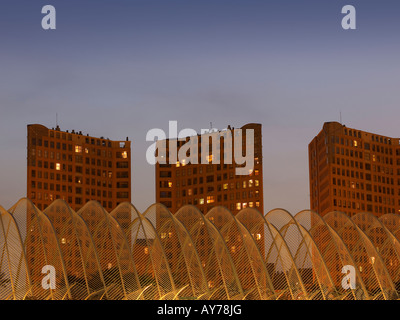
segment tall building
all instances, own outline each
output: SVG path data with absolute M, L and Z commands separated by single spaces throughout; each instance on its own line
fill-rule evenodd
M 369 212 L 379 217 L 386 213 L 400 213 L 400 151 L 399 138 L 392 138 L 347 127 L 337 122 L 325 122 L 322 129 L 309 145 L 309 170 L 310 192 L 310 208 L 323 216 L 330 211 L 340 211 L 352 216 L 361 211 Z
M 86 222 L 94 240 L 94 246 L 102 249 L 102 254 L 96 259 L 91 250 L 90 237 L 83 226 L 79 231 L 82 237 L 79 244 L 72 231 L 72 226 L 76 224 L 63 206 L 49 207 L 52 202 L 57 199 L 64 199 L 73 210 L 78 211 L 89 201 L 96 200 L 109 212 L 121 203 L 131 201 L 131 162 L 130 141 L 112 141 L 108 139 L 91 137 L 80 132 L 62 132 L 58 126 L 54 129 L 49 129 L 42 125 L 33 124 L 27 126 L 27 196 L 40 210 L 44 210 L 56 230 L 62 233 L 59 240 L 60 248 L 65 258 L 65 270 L 68 277 L 80 278 L 82 274 L 82 258 L 84 259 L 88 274 L 93 277 L 98 269 L 97 260 L 103 271 L 117 265 L 117 257 L 111 255 L 113 242 L 109 241 L 101 242 L 105 238 L 111 236 L 105 225 L 104 216 L 92 206 L 80 214 Z M 28 210 L 27 215 L 26 231 L 29 236 L 26 241 L 28 264 L 34 279 L 42 279 L 41 271 L 47 260 L 45 252 L 50 253 L 55 252 L 55 243 L 48 242 L 40 246 L 40 231 L 37 227 L 38 221 Z M 123 260 L 128 249 L 124 247 L 121 251 L 119 262 L 122 267 L 130 262 Z M 122 219 L 121 226 L 129 225 L 129 214 Z M 57 283 L 64 281 L 57 273 Z M 40 292 L 40 287 L 35 291 Z
M 246 153 L 246 130 L 254 130 L 254 166 L 245 173 L 238 175 L 236 169 L 243 168 L 245 164 L 238 164 L 235 160 L 235 129 L 229 127 L 224 131 L 219 131 L 214 133 L 220 143 L 219 149 L 215 148 L 216 138 L 207 146 L 206 163 L 201 162 L 202 152 L 202 145 L 204 138 L 198 134 L 197 144 L 194 150 L 198 159 L 197 164 L 189 163 L 185 165 L 185 161 L 177 161 L 171 164 L 170 153 L 171 143 L 172 139 L 167 140 L 166 151 L 167 158 L 164 164 L 156 163 L 156 202 L 164 204 L 173 214 L 183 206 L 189 204 L 193 205 L 205 214 L 215 206 L 224 206 L 234 214 L 247 207 L 253 207 L 263 213 L 263 184 L 262 153 L 262 137 L 261 124 L 250 123 L 240 127 L 242 134 L 241 141 L 242 153 Z M 184 141 L 177 141 L 177 152 L 179 153 L 181 147 L 189 143 L 189 137 Z M 225 142 L 232 136 L 233 143 L 228 151 Z M 229 152 L 232 156 L 230 163 L 225 163 Z M 220 163 L 212 163 L 216 159 Z M 211 136 L 206 138 L 211 140 Z
M 263 214 L 263 179 L 262 156 L 262 137 L 261 124 L 250 123 L 245 125 L 238 129 L 228 127 L 227 130 L 210 132 L 209 134 L 195 135 L 196 139 L 188 137 L 182 141 L 169 139 L 163 147 L 161 143 L 158 155 L 159 160 L 166 159 L 163 163 L 156 163 L 156 201 L 163 204 L 174 214 L 185 205 L 193 205 L 206 215 L 214 206 L 223 206 L 235 215 L 240 211 L 246 208 L 255 208 Z M 182 274 L 184 268 L 180 254 L 178 236 L 174 231 L 168 218 L 163 220 L 162 214 L 157 216 L 156 227 L 162 242 L 165 246 L 165 253 L 169 260 L 169 264 L 173 274 Z M 213 244 L 208 241 L 208 231 L 204 227 L 200 227 L 199 232 L 194 239 L 198 254 L 199 261 L 209 275 L 216 275 L 219 271 L 218 267 L 209 263 L 213 250 Z M 230 249 L 232 254 L 236 254 L 243 245 L 240 238 L 232 229 L 226 244 Z M 238 267 L 238 273 L 242 274 L 242 278 L 246 278 L 244 289 L 248 290 L 253 285 L 249 278 L 252 273 L 250 265 Z M 264 248 L 263 241 L 259 241 L 264 234 L 261 226 L 261 230 L 252 230 L 254 239 L 256 238 L 260 253 L 264 256 Z M 216 222 L 213 216 L 208 217 L 219 229 L 223 223 L 223 214 L 217 214 Z M 185 220 L 185 225 L 192 226 L 192 214 L 187 213 L 180 217 Z M 210 280 L 208 284 L 210 290 L 220 285 Z M 222 262 L 222 268 L 227 268 L 226 261 Z M 246 156 L 247 161 L 242 161 L 241 157 Z M 246 222 L 253 223 L 248 216 Z M 189 153 L 190 161 L 185 161 Z M 179 154 L 178 160 L 173 154 Z M 159 152 L 164 148 L 164 152 Z
M 43 210 L 56 199 L 63 199 L 77 212 L 85 203 L 91 200 L 96 200 L 108 211 L 114 209 L 120 202 L 131 201 L 131 158 L 130 141 L 113 141 L 103 138 L 95 138 L 88 135 L 84 135 L 80 132 L 70 131 L 62 132 L 58 126 L 54 129 L 49 129 L 42 125 L 34 124 L 27 126 L 27 195 L 39 209 Z

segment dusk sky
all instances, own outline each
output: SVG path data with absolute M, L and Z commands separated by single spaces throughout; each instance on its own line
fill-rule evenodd
M 278 207 L 287 209 L 294 214 L 309 207 L 308 158 L 308 144 L 321 129 L 324 121 L 339 121 L 341 112 L 343 125 L 392 137 L 400 137 L 400 2 L 381 0 L 272 0 L 180 0 L 120 0 L 72 1 L 0 0 L 0 146 L 0 205 L 7 209 L 26 194 L 26 124 L 39 123 L 51 128 L 56 126 L 56 113 L 62 131 L 74 129 L 96 137 L 107 137 L 113 140 L 124 140 L 127 136 L 132 142 L 132 203 L 142 211 L 155 202 L 155 168 L 146 162 L 146 150 L 152 143 L 145 140 L 149 129 L 160 128 L 168 132 L 168 121 L 178 120 L 178 129 L 191 128 L 199 132 L 212 124 L 214 128 L 223 129 L 230 125 L 236 128 L 250 122 L 261 123 L 263 127 L 264 203 L 265 212 Z M 46 30 L 41 28 L 42 6 L 52 4 L 57 9 L 57 30 Z M 345 30 L 341 28 L 342 7 L 349 4 L 355 6 L 357 13 L 357 30 Z

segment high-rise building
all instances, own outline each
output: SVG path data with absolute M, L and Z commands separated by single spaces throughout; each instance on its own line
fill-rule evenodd
M 247 208 L 255 208 L 263 215 L 263 179 L 262 156 L 262 137 L 261 124 L 250 123 L 245 125 L 238 129 L 229 127 L 225 130 L 211 132 L 186 138 L 182 141 L 170 139 L 166 141 L 165 145 L 160 144 L 158 155 L 159 160 L 165 159 L 164 163 L 156 163 L 156 201 L 164 205 L 174 214 L 186 205 L 192 205 L 199 209 L 203 214 L 207 214 L 214 206 L 223 206 L 235 215 L 240 211 Z M 156 227 L 162 242 L 165 246 L 165 251 L 173 274 L 181 274 L 183 267 L 179 253 L 179 236 L 175 234 L 168 218 L 164 219 L 162 214 L 157 215 Z M 195 244 L 198 250 L 199 263 L 206 269 L 207 274 L 218 274 L 218 266 L 208 264 L 213 251 L 213 244 L 207 240 L 207 231 L 200 226 L 199 233 L 196 237 Z M 242 240 L 233 230 L 225 237 L 231 239 L 226 244 L 234 255 L 243 245 Z M 248 278 L 252 273 L 251 267 L 247 265 L 239 268 L 237 272 L 242 274 L 242 279 L 246 278 L 244 289 L 249 290 L 253 283 Z M 261 255 L 264 256 L 264 246 L 261 238 L 265 234 L 262 226 L 259 230 L 252 230 L 253 236 L 257 241 Z M 208 218 L 218 229 L 223 223 L 223 214 L 217 214 Z M 186 225 L 192 226 L 192 214 L 188 213 L 183 215 Z M 208 283 L 209 289 L 219 285 L 212 280 Z M 247 215 L 246 222 L 250 225 L 254 222 L 251 217 Z M 223 269 L 226 263 L 221 261 Z M 242 157 L 247 158 L 245 162 Z
M 63 235 L 59 240 L 59 246 L 66 259 L 65 271 L 69 277 L 79 278 L 82 274 L 81 257 L 85 260 L 87 270 L 93 277 L 100 266 L 103 271 L 119 264 L 124 267 L 130 262 L 124 260 L 127 248 L 121 248 L 120 258 L 111 255 L 113 243 L 108 240 L 101 244 L 99 240 L 111 236 L 106 226 L 104 215 L 92 206 L 81 212 L 81 216 L 86 222 L 95 241 L 93 245 L 102 247 L 102 254 L 98 258 L 91 254 L 92 246 L 89 234 L 82 227 L 80 231 L 82 238 L 79 245 L 71 229 L 73 225 L 83 223 L 74 221 L 64 206 L 57 204 L 50 206 L 55 199 L 64 199 L 74 211 L 78 211 L 88 202 L 92 200 L 98 201 L 103 208 L 109 212 L 123 202 L 131 202 L 131 164 L 130 141 L 113 141 L 103 138 L 96 138 L 77 132 L 62 132 L 58 126 L 54 129 L 49 129 L 42 125 L 34 124 L 27 126 L 27 197 L 35 204 L 37 208 L 45 212 L 56 230 L 62 230 Z M 26 241 L 27 251 L 27 260 L 34 279 L 40 279 L 42 267 L 47 264 L 46 255 L 56 252 L 54 243 L 49 242 L 38 246 L 41 231 L 37 227 L 38 220 L 28 209 L 27 214 L 26 231 L 29 236 Z M 129 213 L 121 223 L 122 228 L 130 223 Z M 57 282 L 63 281 L 57 274 Z
M 309 145 L 309 170 L 310 192 L 310 208 L 322 216 L 332 211 L 341 211 L 351 217 L 359 212 L 369 212 L 378 217 L 387 213 L 400 213 L 400 151 L 399 138 L 394 138 L 350 128 L 337 122 L 325 122 L 322 129 Z
M 254 163 L 246 174 L 237 175 L 237 168 L 244 168 L 247 164 L 238 164 L 235 155 L 235 140 L 235 132 L 239 130 L 230 127 L 226 130 L 212 133 L 208 135 L 199 135 L 194 149 L 198 164 L 186 163 L 177 159 L 172 164 L 170 156 L 171 143 L 177 143 L 177 154 L 183 145 L 190 144 L 189 137 L 185 141 L 167 140 L 165 147 L 166 160 L 164 164 L 156 163 L 156 202 L 164 204 L 173 214 L 183 206 L 189 204 L 193 205 L 205 214 L 215 206 L 224 206 L 234 214 L 248 207 L 253 207 L 263 213 L 263 179 L 262 156 L 262 139 L 261 124 L 250 123 L 240 127 L 241 137 L 240 145 L 243 156 L 246 152 L 246 130 L 253 130 L 254 136 Z M 232 144 L 225 144 L 230 138 L 232 138 Z M 207 141 L 208 146 L 205 146 L 205 138 L 213 141 Z M 225 160 L 231 155 L 229 163 Z M 202 157 L 207 159 L 202 162 Z
M 54 129 L 49 129 L 43 125 L 33 124 L 27 126 L 27 196 L 42 211 L 56 199 L 63 199 L 77 212 L 85 203 L 91 200 L 97 200 L 106 210 L 111 211 L 120 203 L 131 200 L 131 158 L 130 141 L 113 141 L 103 138 L 95 138 L 88 135 L 84 135 L 80 132 L 70 131 L 62 132 L 58 126 Z

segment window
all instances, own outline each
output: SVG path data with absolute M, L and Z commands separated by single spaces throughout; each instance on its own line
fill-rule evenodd
M 82 151 L 82 146 L 78 145 L 76 145 L 75 148 L 75 152 L 77 153 L 81 153 Z

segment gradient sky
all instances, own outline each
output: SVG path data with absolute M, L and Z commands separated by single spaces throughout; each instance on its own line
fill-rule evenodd
M 155 168 L 146 162 L 145 153 L 151 143 L 145 140 L 147 131 L 153 128 L 163 128 L 167 133 L 169 120 L 177 120 L 179 129 L 192 128 L 198 131 L 211 125 L 221 130 L 229 125 L 238 127 L 251 121 L 263 124 L 264 184 L 265 211 L 281 206 L 293 213 L 309 208 L 308 157 L 308 144 L 321 129 L 324 121 L 339 121 L 341 111 L 343 123 L 350 127 L 394 137 L 400 137 L 400 1 L 371 0 L 273 0 L 158 0 L 66 1 L 2 0 L 0 4 L 0 204 L 7 209 L 26 194 L 26 125 L 32 122 L 55 128 L 57 114 L 61 131 L 76 129 L 97 137 L 103 136 L 115 140 L 132 139 L 132 203 L 142 211 L 155 201 Z M 57 30 L 46 31 L 41 28 L 41 7 L 48 4 L 54 5 L 57 11 Z M 349 3 L 357 9 L 357 30 L 341 29 L 341 8 Z

